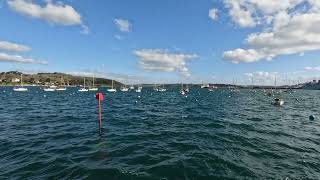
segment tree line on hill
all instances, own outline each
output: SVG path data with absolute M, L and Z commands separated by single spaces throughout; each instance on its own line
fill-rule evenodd
M 91 86 L 93 83 L 93 77 L 87 77 L 75 76 L 68 74 L 55 72 L 53 73 L 47 73 L 27 74 L 23 74 L 23 73 L 16 71 L 12 71 L 8 72 L 1 72 L 0 75 L 0 84 L 3 85 L 16 85 L 20 84 L 20 79 L 22 73 L 23 81 L 22 79 L 24 85 L 40 85 L 38 86 L 54 85 L 79 86 L 84 84 L 84 77 L 86 80 L 86 86 Z M 94 80 L 95 86 L 111 86 L 112 82 L 112 80 L 111 79 L 99 78 L 95 78 Z M 122 85 L 119 81 L 114 81 L 114 86 L 118 87 Z

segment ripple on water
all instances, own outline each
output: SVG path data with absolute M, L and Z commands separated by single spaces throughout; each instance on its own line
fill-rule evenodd
M 320 127 L 318 121 L 310 122 L 308 118 L 310 114 L 317 115 L 320 103 L 318 91 L 297 91 L 294 96 L 299 97 L 299 101 L 294 100 L 293 96 L 285 93 L 281 94 L 282 98 L 286 100 L 286 105 L 281 108 L 270 106 L 271 99 L 259 91 L 255 93 L 245 90 L 237 93 L 226 90 L 217 90 L 211 93 L 203 89 L 193 88 L 187 98 L 180 95 L 177 89 L 170 89 L 165 93 L 157 93 L 146 87 L 139 97 L 133 92 L 125 93 L 105 94 L 105 100 L 102 105 L 103 109 L 103 124 L 102 135 L 98 136 L 97 104 L 93 93 L 77 93 L 75 89 L 70 89 L 64 93 L 45 93 L 34 87 L 26 94 L 15 93 L 9 88 L 0 89 L 0 102 L 0 179 L 137 179 L 283 179 L 287 177 L 291 179 L 318 179 L 320 175 L 320 164 L 319 147 Z M 101 91 L 106 93 L 105 88 Z

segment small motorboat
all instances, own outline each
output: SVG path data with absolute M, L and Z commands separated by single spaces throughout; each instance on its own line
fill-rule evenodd
M 276 97 L 272 103 L 272 105 L 277 106 L 282 106 L 284 104 L 284 100 L 277 98 Z

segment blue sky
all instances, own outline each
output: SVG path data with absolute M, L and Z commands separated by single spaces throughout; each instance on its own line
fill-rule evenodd
M 316 78 L 320 75 L 319 51 L 320 47 L 320 29 L 318 25 L 320 21 L 320 4 L 314 0 L 285 0 L 280 2 L 275 0 L 263 0 L 259 1 L 251 0 L 203 0 L 199 1 L 193 0 L 110 0 L 106 1 L 88 0 L 49 1 L 41 0 L 1 0 L 0 5 L 0 21 L 3 26 L 0 30 L 0 71 L 17 70 L 28 72 L 62 72 L 87 75 L 94 73 L 98 76 L 104 76 L 128 82 L 226 82 L 230 83 L 234 81 L 240 84 L 250 84 L 253 77 L 255 84 L 272 84 L 275 76 L 283 83 L 292 83 L 297 80 L 304 81 Z

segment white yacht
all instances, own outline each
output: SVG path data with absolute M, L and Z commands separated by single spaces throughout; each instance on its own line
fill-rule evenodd
M 184 86 L 185 85 L 181 84 L 180 94 L 183 95 L 184 95 L 188 92 L 184 89 Z
M 117 91 L 114 87 L 114 80 L 112 80 L 112 85 L 111 89 L 106 90 L 109 92 L 117 92 Z
M 61 84 L 58 88 L 57 86 L 55 90 L 58 91 L 66 91 L 67 89 L 65 85 L 65 83 L 63 79 L 63 77 L 61 77 Z
M 89 91 L 98 91 L 98 89 L 99 88 L 95 87 L 95 78 L 93 75 L 92 85 L 93 86 L 89 88 Z
M 168 90 L 164 87 L 164 84 L 162 87 L 158 87 L 158 92 L 164 92 Z
M 17 92 L 24 92 L 28 91 L 28 89 L 24 87 L 23 88 L 22 75 L 21 73 L 20 80 L 20 87 L 14 87 L 13 90 Z
M 55 90 L 57 91 L 66 91 L 67 90 L 66 87 L 60 87 Z
M 87 92 L 90 91 L 86 88 L 85 83 L 85 77 L 84 79 L 84 83 L 83 87 L 78 90 L 78 92 Z
M 159 90 L 160 86 L 159 88 L 157 84 L 154 84 L 153 90 L 159 92 Z
M 209 88 L 211 86 L 208 84 L 203 84 L 202 83 L 201 88 Z
M 130 89 L 125 86 L 124 86 L 120 88 L 120 91 L 124 92 L 128 92 L 129 90 Z
M 42 89 L 46 92 L 53 92 L 57 90 L 54 88 L 49 87 Z
M 141 93 L 142 91 L 142 86 L 140 86 L 135 90 L 137 93 Z

